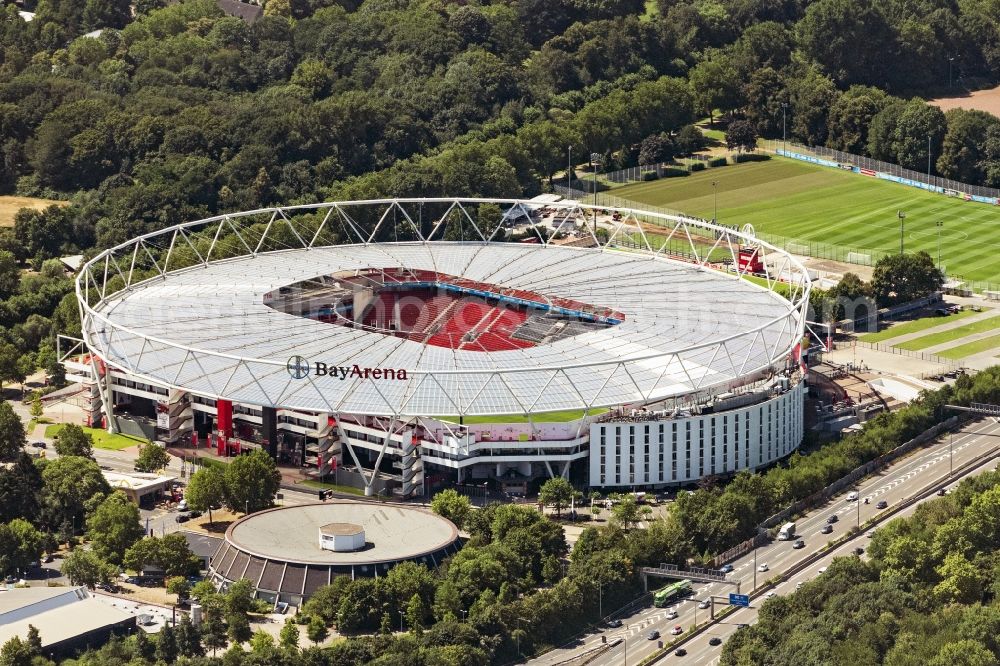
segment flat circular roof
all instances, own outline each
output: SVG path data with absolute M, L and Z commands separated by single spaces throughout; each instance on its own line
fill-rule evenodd
M 672 258 L 643 235 L 640 225 L 628 236 L 630 249 L 617 244 L 628 239 L 616 231 L 604 245 L 583 247 L 497 242 L 482 237 L 475 242 L 448 242 L 429 238 L 407 242 L 370 242 L 318 247 L 303 242 L 307 234 L 295 232 L 304 247 L 252 252 L 266 243 L 260 234 L 242 241 L 248 253 L 214 261 L 210 256 L 170 271 L 170 255 L 201 227 L 203 251 L 207 240 L 240 228 L 241 214 L 195 223 L 124 244 L 90 261 L 76 283 L 85 303 L 84 334 L 90 349 L 107 363 L 141 377 L 203 395 L 247 403 L 312 411 L 404 416 L 495 415 L 588 409 L 654 401 L 739 382 L 744 376 L 782 364 L 803 333 L 802 304 L 808 293 L 808 278 L 795 259 L 739 233 L 689 218 L 642 213 L 659 219 L 675 245 L 696 250 L 690 262 Z M 620 312 L 625 320 L 611 326 L 520 349 L 484 352 L 448 348 L 289 314 L 265 305 L 265 297 L 287 286 L 337 273 L 383 268 L 433 272 Z M 771 276 L 754 283 L 699 259 L 694 241 L 712 242 L 715 262 L 750 244 L 791 283 L 792 302 L 776 293 Z M 130 283 L 127 265 L 155 255 L 160 247 L 160 276 Z M 328 217 L 338 212 L 395 202 L 326 203 Z M 575 202 L 546 204 L 566 217 L 587 208 Z M 317 363 L 342 369 L 343 374 L 298 372 Z M 274 209 L 290 220 L 300 209 Z M 508 213 L 527 202 L 508 202 Z M 260 211 L 245 214 L 248 220 L 259 220 Z M 622 209 L 626 222 L 634 212 Z
M 334 565 L 359 565 L 401 561 L 415 558 L 447 548 L 459 538 L 456 526 L 447 519 L 425 510 L 396 504 L 346 500 L 332 500 L 322 503 L 276 508 L 249 515 L 230 526 L 226 533 L 226 540 L 240 551 L 266 559 L 303 564 Z M 319 530 L 332 523 L 350 523 L 364 528 L 367 545 L 364 549 L 348 552 L 337 552 L 321 549 L 319 545 Z

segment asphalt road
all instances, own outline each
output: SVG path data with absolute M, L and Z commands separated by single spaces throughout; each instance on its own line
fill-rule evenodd
M 745 594 L 758 586 L 787 569 L 881 511 L 875 508 L 880 500 L 886 501 L 890 508 L 933 482 L 942 481 L 950 475 L 949 444 L 947 436 L 942 442 L 920 449 L 874 476 L 867 478 L 856 486 L 861 502 L 847 502 L 848 490 L 796 521 L 798 538 L 805 540 L 805 548 L 793 549 L 793 541 L 777 541 L 757 549 L 755 561 L 753 552 L 731 563 L 734 569 L 725 583 L 695 583 L 694 593 L 685 600 L 669 608 L 645 607 L 621 618 L 624 627 L 589 634 L 575 644 L 552 651 L 528 663 L 554 665 L 601 646 L 602 634 L 611 643 L 621 636 L 623 642 L 587 663 L 597 666 L 619 666 L 634 663 L 658 649 L 658 641 L 646 639 L 650 631 L 659 631 L 664 642 L 672 638 L 669 631 L 677 625 L 688 632 L 698 618 L 703 622 L 709 610 L 696 608 L 700 601 L 714 596 L 719 610 L 730 592 L 737 592 L 736 582 Z M 954 469 L 1000 445 L 1000 425 L 990 420 L 971 423 L 954 436 L 952 451 Z M 737 611 L 685 647 L 690 654 L 682 658 L 669 656 L 671 663 L 711 664 L 721 651 L 721 646 L 708 646 L 710 635 L 728 636 L 738 623 L 750 623 L 757 612 L 752 608 Z M 777 588 L 779 593 L 788 593 L 799 580 L 811 578 L 816 572 L 812 566 Z M 859 543 L 853 540 L 823 560 L 851 552 Z M 819 533 L 831 515 L 837 517 L 831 534 Z M 668 582 L 651 579 L 649 588 L 660 587 Z M 679 615 L 675 620 L 665 617 L 672 609 Z M 769 571 L 760 573 L 756 568 L 765 564 Z M 862 500 L 871 498 L 866 506 Z

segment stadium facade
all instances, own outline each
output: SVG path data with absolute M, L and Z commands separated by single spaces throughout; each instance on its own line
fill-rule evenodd
M 400 199 L 330 203 L 235 213 L 180 225 L 133 239 L 92 258 L 77 275 L 84 338 L 61 352 L 70 377 L 83 385 L 79 399 L 92 421 L 116 429 L 139 429 L 149 436 L 177 446 L 209 446 L 228 456 L 261 447 L 284 464 L 306 467 L 310 474 L 359 479 L 366 490 L 413 496 L 445 483 L 487 483 L 522 493 L 531 481 L 562 475 L 595 487 L 656 487 L 765 466 L 793 452 L 803 436 L 804 367 L 799 356 L 809 292 L 808 273 L 794 258 L 744 232 L 689 218 L 622 209 L 601 209 L 570 201 Z

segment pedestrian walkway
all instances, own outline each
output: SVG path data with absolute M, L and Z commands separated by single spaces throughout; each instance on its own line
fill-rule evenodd
M 1000 316 L 995 310 L 986 310 L 971 316 L 952 321 L 942 323 L 941 325 L 883 340 L 882 343 L 887 345 L 894 346 L 919 338 L 930 335 L 950 330 L 995 317 Z M 934 347 L 922 350 L 928 353 L 934 353 L 935 346 Z M 950 341 L 947 346 L 953 346 Z

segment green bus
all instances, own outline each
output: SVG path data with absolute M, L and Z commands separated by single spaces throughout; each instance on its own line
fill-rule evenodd
M 676 600 L 691 593 L 691 581 L 685 579 L 667 586 L 659 590 L 654 593 L 654 606 L 659 607 L 664 607 Z

